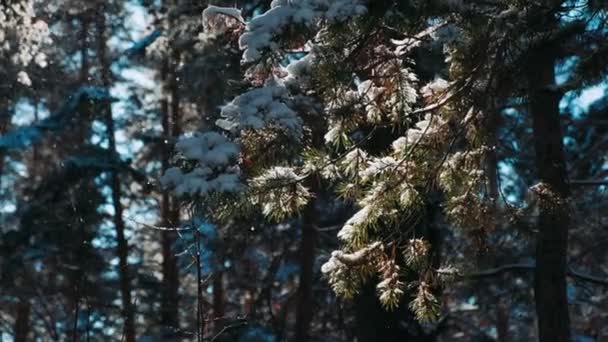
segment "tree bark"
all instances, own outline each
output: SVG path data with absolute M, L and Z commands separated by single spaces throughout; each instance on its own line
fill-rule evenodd
M 315 202 L 313 199 L 305 210 L 302 228 L 302 234 L 299 248 L 300 258 L 300 266 L 299 283 L 297 293 L 296 322 L 295 331 L 295 342 L 304 342 L 310 340 L 309 330 L 313 315 L 313 297 L 312 292 L 314 272 L 315 245 L 316 241 L 316 230 L 314 225 L 315 215 Z
M 26 342 L 28 339 L 30 324 L 30 315 L 31 305 L 27 299 L 21 299 L 17 305 L 17 315 L 15 323 L 14 332 L 14 342 Z
M 12 116 L 10 105 L 8 98 L 2 98 L 0 101 L 0 135 L 4 135 L 8 131 L 10 124 Z M 0 152 L 0 186 L 2 185 L 1 180 L 4 171 L 5 154 L 3 148 Z
M 89 65 L 88 42 L 89 20 L 88 12 L 84 12 L 80 20 L 81 24 L 81 28 L 79 33 L 81 62 L 79 78 L 81 85 L 87 83 L 89 76 Z
M 498 299 L 496 303 L 496 320 L 497 342 L 507 342 L 510 340 L 509 335 L 509 308 L 505 300 Z
M 377 341 L 390 342 L 412 341 L 425 342 L 432 342 L 436 340 L 434 334 L 426 334 L 408 308 L 408 302 L 406 299 L 402 300 L 397 309 L 393 311 L 388 311 L 383 308 L 378 298 L 376 287 L 377 281 L 371 280 L 365 284 L 354 300 L 355 306 L 355 328 L 356 340 L 360 342 L 373 342 Z
M 223 279 L 224 275 L 221 269 L 218 269 L 213 275 L 212 286 L 213 284 L 213 300 L 212 304 L 213 308 L 213 314 L 214 330 L 218 332 L 224 327 L 225 315 L 224 287 Z M 221 265 L 217 267 L 220 268 L 224 265 L 219 264 Z
M 163 134 L 162 171 L 168 169 L 172 144 L 168 141 L 181 135 L 181 120 L 178 72 L 177 71 L 181 56 L 175 47 L 171 45 L 171 54 L 162 60 L 161 69 L 161 80 L 163 88 L 163 97 L 160 104 L 161 108 Z M 161 240 L 163 260 L 162 265 L 163 278 L 162 283 L 161 326 L 179 328 L 179 289 L 180 283 L 177 259 L 173 250 L 173 246 L 177 237 L 175 231 L 167 230 L 161 232 Z M 167 192 L 163 190 L 161 202 L 161 218 L 165 227 L 177 227 L 180 223 L 180 210 L 178 201 Z M 174 20 L 170 19 L 169 28 L 175 25 Z M 169 1 L 173 6 L 178 3 Z
M 124 233 L 125 227 L 123 216 L 123 208 L 120 201 L 121 195 L 120 175 L 115 169 L 110 172 L 110 185 L 112 192 L 112 203 L 114 210 L 113 222 L 115 227 L 117 243 L 117 253 L 119 260 L 119 265 L 120 289 L 122 301 L 124 322 L 124 337 L 126 342 L 135 342 L 134 309 L 131 296 L 131 278 L 128 263 L 129 246 Z M 98 12 L 97 22 L 98 44 L 98 56 L 101 67 L 101 74 L 102 84 L 108 91 L 111 86 L 111 76 L 110 63 L 107 54 L 107 48 L 105 34 L 106 29 L 105 16 L 105 10 L 102 5 Z M 115 130 L 111 106 L 109 103 L 104 111 L 105 121 L 108 138 L 108 153 L 112 161 L 118 161 L 119 157 L 116 149 L 115 134 Z
M 538 176 L 541 182 L 548 187 L 550 198 L 540 199 L 540 214 L 538 220 L 538 233 L 536 245 L 535 297 L 539 337 L 540 342 L 562 342 L 570 341 L 570 334 L 566 279 L 569 218 L 567 204 L 563 204 L 569 194 L 563 148 L 563 139 L 560 126 L 559 109 L 560 94 L 550 90 L 555 81 L 554 65 L 556 61 L 555 54 L 551 48 L 544 47 L 532 51 L 528 64 L 529 100 L 529 110 L 533 120 L 533 135 Z
M 89 80 L 89 73 L 90 69 L 89 60 L 89 43 L 88 38 L 91 18 L 88 11 L 84 11 L 79 18 L 81 27 L 78 34 L 79 38 L 79 44 L 81 59 L 79 74 L 79 85 L 84 86 Z M 73 313 L 72 331 L 71 340 L 76 342 L 79 338 L 78 323 L 78 319 L 82 289 L 82 283 L 85 275 L 82 267 L 79 267 L 71 281 L 71 285 L 73 289 L 70 305 Z M 83 126 L 87 120 L 80 120 L 80 118 L 74 117 L 72 123 L 75 132 L 75 139 L 74 144 L 68 147 L 68 151 L 73 152 L 79 148 L 86 144 L 88 130 Z M 78 235 L 80 240 L 84 240 L 85 233 L 83 225 L 79 225 Z M 83 245 L 79 245 L 76 250 L 76 258 L 78 259 L 82 255 Z M 74 195 L 70 193 L 70 198 Z
M 173 251 L 173 247 L 176 237 L 175 231 L 165 230 L 161 232 L 161 240 L 163 260 L 162 261 L 162 272 L 163 276 L 162 281 L 161 325 L 164 327 L 179 328 L 179 316 L 178 312 L 179 298 L 179 274 L 177 264 L 177 259 Z M 169 108 L 169 100 L 168 89 L 164 89 L 164 94 L 160 104 L 161 109 L 163 134 L 162 147 L 162 171 L 166 170 L 169 166 L 170 150 L 170 145 L 169 140 L 172 136 L 172 132 Z M 179 223 L 179 219 L 172 208 L 172 204 L 171 197 L 167 191 L 163 191 L 161 201 L 161 218 L 163 226 L 168 227 L 176 227 Z M 162 63 L 161 68 L 161 81 L 164 87 L 167 83 L 169 71 L 169 62 L 166 58 Z

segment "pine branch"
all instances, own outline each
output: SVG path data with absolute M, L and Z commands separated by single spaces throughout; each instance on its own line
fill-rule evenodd
M 516 263 L 512 264 L 506 264 L 493 268 L 465 274 L 457 274 L 457 278 L 461 280 L 470 279 L 479 279 L 497 276 L 507 272 L 520 272 L 522 271 L 527 272 L 534 271 L 536 267 L 534 264 L 526 263 Z M 594 283 L 599 285 L 608 286 L 608 277 L 603 277 L 586 274 L 575 270 L 571 267 L 568 267 L 567 271 L 567 275 L 573 278 L 583 281 Z M 439 269 L 437 272 L 442 273 Z
M 608 185 L 608 180 L 603 180 L 600 179 L 596 180 L 572 180 L 568 183 L 572 186 L 597 186 Z

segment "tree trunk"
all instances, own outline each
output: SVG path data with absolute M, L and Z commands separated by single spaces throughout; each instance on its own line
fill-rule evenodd
M 171 55 L 162 60 L 161 71 L 161 80 L 163 87 L 163 97 L 161 101 L 162 123 L 164 141 L 163 142 L 162 165 L 163 172 L 168 168 L 172 145 L 168 141 L 172 138 L 177 138 L 181 133 L 180 96 L 177 69 L 179 65 L 181 56 L 176 48 L 171 46 Z M 161 232 L 161 239 L 163 259 L 162 266 L 163 278 L 162 282 L 161 325 L 165 327 L 172 327 L 179 328 L 179 288 L 180 282 L 177 261 L 173 248 L 177 236 L 175 231 L 167 230 Z M 178 201 L 167 192 L 163 190 L 161 204 L 161 217 L 166 227 L 177 227 L 180 223 L 180 210 Z M 172 27 L 176 24 L 171 19 L 168 26 Z
M 364 285 L 360 292 L 356 297 L 354 301 L 355 305 L 355 328 L 356 340 L 360 342 L 373 342 L 377 341 L 390 342 L 412 341 L 427 342 L 435 341 L 433 335 L 426 335 L 409 310 L 407 300 L 402 300 L 397 309 L 393 311 L 388 311 L 383 308 L 378 298 L 376 289 L 377 279 L 372 279 Z
M 128 260 L 129 246 L 124 234 L 125 226 L 123 219 L 123 208 L 121 202 L 120 175 L 115 169 L 110 172 L 110 184 L 112 192 L 112 202 L 114 210 L 114 214 L 113 219 L 116 233 L 117 243 L 117 253 L 119 260 L 119 266 L 120 288 L 123 308 L 124 326 L 124 335 L 126 342 L 135 342 L 134 310 L 131 295 L 131 279 L 128 264 Z M 102 6 L 99 10 L 97 19 L 98 47 L 98 55 L 101 68 L 101 73 L 102 83 L 105 89 L 109 90 L 111 86 L 111 77 L 110 64 L 107 54 L 107 48 L 105 36 L 106 27 L 104 14 L 105 10 Z M 106 128 L 108 137 L 108 152 L 112 161 L 117 162 L 119 158 L 116 148 L 115 135 L 115 130 L 111 106 L 108 104 L 104 111 Z
M 79 34 L 80 45 L 81 63 L 79 78 L 81 85 L 88 82 L 89 76 L 89 65 L 88 44 L 88 40 L 89 20 L 88 15 L 86 12 L 82 14 L 81 23 L 81 28 Z
M 224 298 L 224 285 L 223 280 L 224 274 L 219 268 L 213 275 L 213 279 L 212 283 L 213 287 L 213 317 L 214 331 L 219 332 L 224 326 L 225 305 Z M 221 265 L 217 267 L 221 268 L 223 265 L 219 264 Z
M 498 182 L 498 174 L 497 169 L 498 163 L 497 148 L 498 124 L 499 112 L 493 107 L 487 119 L 487 127 L 491 149 L 487 155 L 486 165 L 488 181 L 488 192 L 491 202 L 491 207 L 492 219 L 489 225 L 488 229 L 491 234 L 497 227 L 498 208 L 497 203 L 499 197 Z M 498 298 L 495 303 L 497 339 L 500 342 L 509 342 L 509 309 L 505 300 Z M 497 256 L 493 251 L 490 251 L 487 260 L 492 262 L 495 267 Z
M 170 62 L 170 68 L 171 72 L 169 76 L 169 85 L 171 96 L 171 106 L 172 136 L 177 138 L 181 133 L 181 124 L 180 101 L 179 78 L 179 73 L 178 68 L 181 58 L 181 54 L 174 48 Z
M 533 51 L 528 64 L 529 98 L 529 108 L 533 121 L 533 134 L 538 175 L 543 187 L 549 190 L 543 194 L 539 194 L 540 210 L 536 248 L 535 289 L 535 297 L 539 337 L 540 342 L 555 342 L 570 341 L 570 335 L 566 275 L 569 216 L 567 206 L 564 202 L 569 194 L 563 148 L 563 139 L 560 126 L 559 109 L 560 94 L 550 90 L 555 81 L 555 55 L 551 48 L 544 47 Z
M 89 80 L 89 46 L 88 37 L 91 19 L 88 12 L 84 11 L 79 18 L 81 25 L 79 35 L 81 61 L 79 73 L 79 85 L 83 87 Z M 73 313 L 73 322 L 71 340 L 76 342 L 79 338 L 78 325 L 78 320 L 82 287 L 82 282 L 85 276 L 82 267 L 79 267 L 71 281 L 73 292 L 70 305 Z M 85 121 L 78 118 L 74 117 L 72 122 L 75 133 L 75 140 L 73 145 L 67 148 L 71 153 L 84 145 L 86 145 L 87 135 L 87 130 L 82 126 Z M 84 225 L 79 225 L 78 235 L 80 240 L 84 240 Z M 82 254 L 83 245 L 79 245 L 76 249 L 76 258 L 79 259 Z M 74 196 L 71 192 L 70 197 Z
M 14 332 L 14 342 L 26 342 L 28 339 L 29 330 L 30 326 L 29 324 L 30 320 L 30 313 L 31 305 L 27 299 L 21 299 L 17 305 L 17 315 L 15 323 Z
M 509 307 L 506 300 L 497 299 L 496 304 L 496 320 L 497 342 L 507 342 L 510 340 L 509 335 Z
M 300 266 L 299 283 L 297 293 L 297 298 L 295 336 L 295 342 L 302 342 L 310 340 L 309 330 L 313 315 L 313 297 L 312 293 L 314 269 L 316 230 L 314 224 L 315 215 L 314 200 L 308 206 L 304 215 L 302 230 L 302 234 L 299 248 L 300 258 Z
M 173 246 L 176 236 L 175 231 L 165 230 L 161 232 L 162 256 L 163 254 L 162 266 L 162 272 L 163 276 L 162 281 L 161 325 L 164 327 L 175 328 L 179 328 L 179 316 L 178 312 L 179 298 L 179 275 L 176 256 L 174 255 Z M 163 89 L 164 93 L 160 105 L 161 109 L 163 133 L 162 148 L 162 159 L 161 163 L 163 172 L 169 167 L 170 147 L 169 140 L 172 136 L 169 108 L 169 100 L 168 89 Z M 179 223 L 179 219 L 171 209 L 172 207 L 171 198 L 168 191 L 163 191 L 161 201 L 161 218 L 163 226 L 168 227 L 176 227 Z M 167 83 L 169 71 L 169 62 L 166 58 L 162 63 L 161 68 L 161 81 L 164 87 Z
M 8 99 L 1 98 L 0 101 L 0 136 L 5 134 L 8 130 L 11 121 L 12 115 Z M 4 171 L 4 164 L 5 154 L 3 148 L 0 152 L 0 187 L 1 185 L 1 178 Z
M 162 231 L 161 235 L 162 253 L 163 257 L 162 264 L 162 290 L 161 325 L 164 327 L 179 328 L 178 303 L 179 305 L 179 274 L 177 264 L 177 259 L 173 250 L 173 245 L 175 241 L 175 232 L 171 231 Z M 174 227 L 178 224 L 169 218 L 169 212 L 170 204 L 168 195 L 163 194 L 162 203 L 162 218 L 165 226 Z

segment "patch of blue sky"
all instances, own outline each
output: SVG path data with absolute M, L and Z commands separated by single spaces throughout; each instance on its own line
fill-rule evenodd
M 588 106 L 601 99 L 608 96 L 608 82 L 603 82 L 603 83 L 586 88 L 582 90 L 579 96 L 574 100 L 577 105 L 582 108 L 588 108 Z
M 108 40 L 108 44 L 113 48 L 117 49 L 120 51 L 124 51 L 130 48 L 133 44 L 135 42 L 142 39 L 147 35 L 151 33 L 149 29 L 152 25 L 152 17 L 146 13 L 145 8 L 135 2 L 129 1 L 124 3 L 124 9 L 128 14 L 125 22 L 126 32 L 128 36 L 125 38 L 117 35 L 113 36 Z
M 572 71 L 580 59 L 577 57 L 571 57 L 560 63 L 558 63 L 555 68 L 556 78 L 556 84 L 561 85 L 565 83 L 569 78 L 572 73 Z
M 505 196 L 504 200 L 505 200 L 509 203 L 517 203 L 523 197 L 522 194 L 517 193 L 516 190 L 521 188 L 520 187 L 521 178 L 517 177 L 513 166 L 509 163 L 501 160 L 498 164 L 498 173 L 499 183 L 501 194 Z
M 588 109 L 590 105 L 608 95 L 608 80 L 604 80 L 603 82 L 587 87 L 577 92 L 571 91 L 564 94 L 560 103 L 560 109 L 563 113 L 569 111 L 574 118 L 577 118 L 584 114 Z M 579 61 L 579 57 L 572 57 L 556 65 L 555 69 L 556 73 L 556 77 L 555 81 L 558 86 L 567 82 L 571 77 Z
M 2 205 L 0 205 L 0 214 L 11 214 L 16 212 L 17 208 L 16 204 L 13 202 L 5 202 L 7 203 L 2 203 Z M 5 228 L 1 230 L 4 231 L 4 230 L 6 227 Z
M 304 57 L 308 54 L 308 52 L 300 51 L 296 51 L 298 52 L 294 52 L 286 53 L 280 63 L 283 67 L 285 67 L 291 63 L 291 62 L 296 61 Z
M 106 128 L 104 123 L 99 120 L 94 120 L 91 125 L 92 127 L 92 135 L 90 139 L 92 144 L 100 146 L 107 149 L 108 143 L 106 135 Z
M 152 91 L 158 88 L 158 82 L 154 81 L 151 75 L 153 75 L 155 71 L 149 68 L 143 67 L 131 67 L 122 69 L 120 73 L 121 77 L 132 84 L 136 85 L 137 87 Z M 112 93 L 113 95 L 118 97 L 118 94 Z
M 37 115 L 39 120 L 45 119 L 49 116 L 49 112 L 47 108 L 42 104 L 35 104 L 28 98 L 23 97 L 18 100 L 16 104 L 14 109 L 15 115 L 12 116 L 11 121 L 12 126 L 23 126 L 33 124 Z

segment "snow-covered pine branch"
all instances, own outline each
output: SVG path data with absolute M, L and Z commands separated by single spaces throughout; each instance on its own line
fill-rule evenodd
M 174 148 L 188 165 L 184 168 L 176 167 L 169 168 L 161 178 L 161 182 L 164 186 L 172 188 L 178 196 L 188 195 L 192 197 L 203 197 L 213 193 L 229 193 L 241 190 L 242 186 L 240 178 L 240 171 L 236 163 L 239 152 L 238 146 L 230 141 L 223 135 L 216 132 L 207 132 L 203 133 L 195 133 L 190 136 L 181 137 Z

